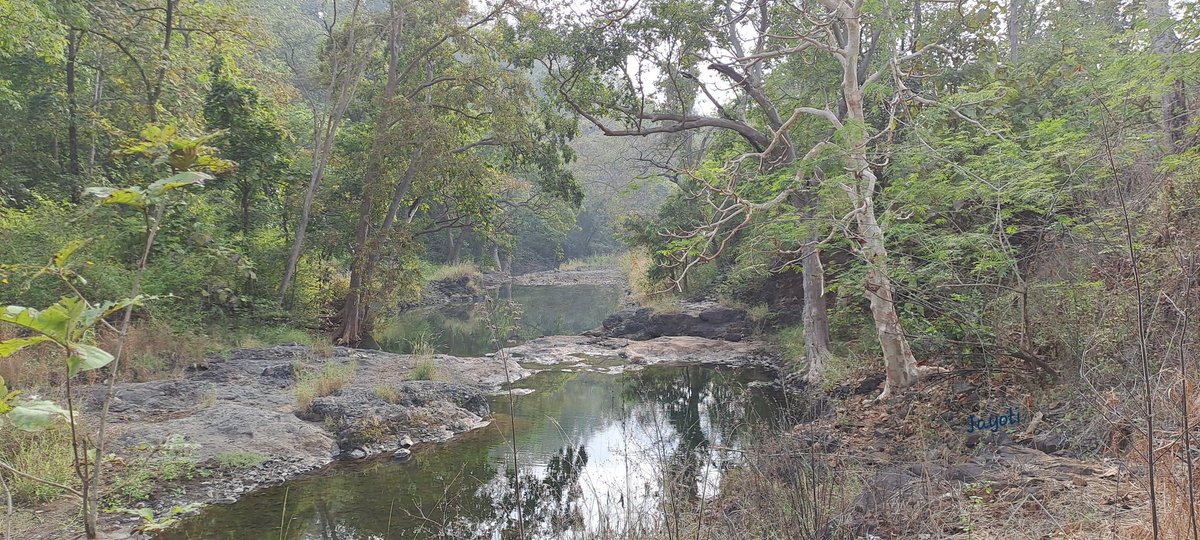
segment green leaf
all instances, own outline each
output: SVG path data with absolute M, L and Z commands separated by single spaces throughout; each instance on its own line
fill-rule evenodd
M 160 180 L 153 183 L 148 187 L 148 193 L 153 197 L 158 197 L 169 191 L 180 188 L 199 184 L 212 179 L 211 175 L 204 173 L 192 171 L 184 171 L 165 179 Z
M 84 190 L 84 193 L 100 198 L 102 205 L 125 205 L 140 209 L 146 208 L 148 200 L 145 194 L 140 188 L 132 187 L 126 188 L 96 187 L 91 187 Z
M 110 301 L 100 305 L 85 309 L 82 313 L 78 321 L 78 327 L 84 330 L 93 326 L 101 319 L 132 305 L 141 305 L 147 300 L 157 299 L 157 296 L 150 296 L 140 295 L 133 298 L 124 299 L 116 301 Z
M 71 317 L 70 310 L 60 302 L 42 311 L 36 309 L 19 306 L 7 306 L 0 314 L 0 322 L 5 322 L 29 329 L 64 344 L 68 341 L 68 330 Z
M 25 431 L 40 431 L 52 427 L 54 423 L 60 419 L 69 419 L 69 412 L 50 401 L 40 400 L 36 401 L 29 401 L 21 403 L 8 412 L 5 416 L 16 428 Z
M 70 242 L 53 256 L 50 263 L 57 268 L 64 268 L 70 257 L 81 247 L 86 244 L 88 240 L 84 239 L 78 239 Z
M 52 341 L 51 338 L 41 335 L 22 338 L 16 338 L 0 341 L 0 357 L 7 357 L 20 350 L 47 341 Z M 4 382 L 0 377 L 0 385 Z
M 72 355 L 67 359 L 68 371 L 68 375 L 73 376 L 79 372 L 101 368 L 113 361 L 113 355 L 104 350 L 94 346 L 79 344 L 71 344 Z

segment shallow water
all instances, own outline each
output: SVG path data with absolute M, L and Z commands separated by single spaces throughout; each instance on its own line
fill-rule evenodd
M 516 342 L 549 335 L 573 335 L 598 327 L 606 316 L 619 308 L 624 293 L 619 285 L 568 285 L 564 286 L 504 286 L 487 292 L 491 297 L 502 301 L 511 300 L 523 307 Z M 486 307 L 482 304 L 428 307 L 410 310 L 388 318 L 378 323 L 373 337 L 383 350 L 398 353 L 411 353 L 414 341 L 426 341 L 434 345 L 434 352 L 459 356 L 481 356 L 495 351 L 486 323 Z
M 659 524 L 668 516 L 717 494 L 722 473 L 737 462 L 739 445 L 751 429 L 780 421 L 778 396 L 747 383 L 767 377 L 757 372 L 658 366 L 616 375 L 589 371 L 547 371 L 515 384 L 516 388 L 534 388 L 533 394 L 515 397 L 514 416 L 508 416 L 508 395 L 492 397 L 493 424 L 440 445 L 418 445 L 408 463 L 381 460 L 335 466 L 326 472 L 256 493 L 232 505 L 212 507 L 161 538 L 172 539 L 288 539 L 515 538 L 519 513 L 526 538 L 567 538 L 601 530 L 629 532 Z M 516 432 L 519 480 L 514 482 L 511 433 Z

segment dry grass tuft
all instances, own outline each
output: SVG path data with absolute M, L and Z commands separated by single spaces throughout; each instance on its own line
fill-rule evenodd
M 330 395 L 344 387 L 355 376 L 357 369 L 357 363 L 353 361 L 343 364 L 331 361 L 324 364 L 319 371 L 302 373 L 296 387 L 296 406 L 301 409 L 307 409 L 315 398 Z

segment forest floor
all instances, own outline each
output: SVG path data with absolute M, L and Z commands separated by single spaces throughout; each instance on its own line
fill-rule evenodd
M 810 455 L 828 466 L 825 482 L 847 488 L 843 518 L 858 538 L 900 539 L 904 538 L 953 539 L 1139 538 L 1148 515 L 1146 489 L 1139 482 L 1145 471 L 1129 468 L 1124 460 L 1111 456 L 1079 456 L 1065 444 L 1069 407 L 1062 403 L 1045 403 L 1031 386 L 1010 374 L 1014 371 L 989 374 L 950 373 L 920 383 L 919 387 L 884 402 L 873 401 L 880 376 L 860 377 L 834 389 L 817 420 L 795 426 L 782 442 L 787 451 Z M 968 421 L 985 422 L 994 415 L 1015 419 L 1019 412 L 1021 422 L 1001 427 L 968 430 Z

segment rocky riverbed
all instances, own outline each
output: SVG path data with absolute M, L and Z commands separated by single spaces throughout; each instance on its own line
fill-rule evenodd
M 167 482 L 155 481 L 155 490 L 144 504 L 161 516 L 175 505 L 229 503 L 256 489 L 281 483 L 338 461 L 389 455 L 408 444 L 438 443 L 491 422 L 486 395 L 495 392 L 507 381 L 517 381 L 543 369 L 583 369 L 622 370 L 652 364 L 775 368 L 775 360 L 763 346 L 752 342 L 728 342 L 689 336 L 663 337 L 642 341 L 600 336 L 550 336 L 505 349 L 504 354 L 475 358 L 435 355 L 430 359 L 377 351 L 336 348 L 321 351 L 298 345 L 236 350 L 188 368 L 178 379 L 118 384 L 111 410 L 108 452 L 115 456 L 111 469 L 118 479 L 132 469 L 167 457 L 187 460 L 192 475 Z M 346 372 L 338 387 L 303 404 L 298 398 L 297 386 L 325 371 Z M 109 513 L 102 520 L 113 538 L 137 538 L 130 531 L 138 519 Z M 418 362 L 434 365 L 433 380 L 413 380 Z M 88 406 L 94 413 L 100 405 L 103 388 L 91 388 Z M 253 457 L 254 464 L 238 467 L 227 466 L 231 456 Z M 48 532 L 34 539 L 60 538 L 57 532 Z

